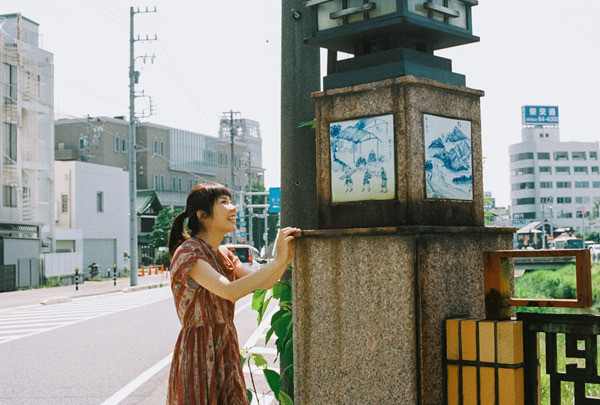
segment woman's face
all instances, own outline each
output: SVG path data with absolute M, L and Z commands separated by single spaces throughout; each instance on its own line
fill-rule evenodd
M 236 230 L 236 215 L 237 211 L 235 207 L 228 196 L 225 195 L 218 198 L 213 207 L 212 217 L 207 218 L 201 221 L 208 232 L 217 232 L 225 234 Z

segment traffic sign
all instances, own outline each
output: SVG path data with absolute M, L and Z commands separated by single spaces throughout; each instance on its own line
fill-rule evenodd
M 240 231 L 239 234 L 241 238 L 245 239 L 247 235 L 248 234 L 244 231 Z
M 280 187 L 273 187 L 269 189 L 269 212 L 280 212 L 281 196 L 281 194 Z
M 240 228 L 246 227 L 246 225 L 247 225 L 245 220 L 240 220 L 239 224 Z

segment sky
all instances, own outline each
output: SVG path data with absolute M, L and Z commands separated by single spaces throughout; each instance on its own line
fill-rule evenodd
M 135 15 L 135 35 L 144 38 L 158 36 L 156 41 L 136 42 L 136 69 L 142 73 L 136 90 L 150 97 L 156 107 L 154 116 L 142 120 L 217 137 L 220 117 L 227 111 L 239 111 L 242 117 L 260 121 L 263 140 L 263 161 L 267 187 L 280 186 L 280 130 L 281 0 L 156 0 L 143 3 L 120 0 L 1 0 L 0 14 L 19 13 L 40 24 L 41 48 L 54 54 L 55 91 L 55 115 L 60 118 L 94 116 L 128 116 L 129 6 L 158 11 Z M 596 42 L 600 37 L 600 2 L 578 0 L 481 0 L 473 9 L 473 33 L 481 38 L 480 42 L 435 52 L 440 56 L 452 59 L 454 72 L 466 75 L 467 86 L 484 91 L 486 95 L 481 100 L 484 167 L 484 189 L 492 193 L 498 205 L 510 205 L 508 145 L 521 142 L 521 105 L 559 105 L 561 141 L 596 141 L 600 139 L 595 120 L 600 113 L 600 54 Z M 137 112 L 148 109 L 144 98 L 138 98 Z M 142 55 L 156 55 L 153 64 L 147 59 L 145 65 Z

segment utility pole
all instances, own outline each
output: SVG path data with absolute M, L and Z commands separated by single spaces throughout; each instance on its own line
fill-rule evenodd
M 222 113 L 226 115 L 229 113 L 229 127 L 230 131 L 231 151 L 231 160 L 230 164 L 231 170 L 231 182 L 230 187 L 235 205 L 236 201 L 235 180 L 234 174 L 235 164 L 234 140 L 237 130 L 237 125 L 234 124 L 234 114 L 239 116 L 240 112 L 235 112 L 231 110 L 227 113 Z M 237 243 L 237 231 L 232 234 L 232 243 Z
M 138 258 L 137 251 L 138 247 L 137 234 L 137 210 L 136 205 L 137 191 L 136 178 L 137 174 L 136 161 L 136 141 L 135 86 L 139 78 L 139 72 L 135 70 L 135 62 L 136 58 L 134 52 L 135 42 L 140 41 L 150 41 L 158 39 L 155 34 L 154 38 L 150 38 L 146 35 L 146 39 L 134 38 L 134 18 L 135 14 L 156 12 L 156 8 L 153 10 L 141 10 L 130 7 L 130 53 L 129 76 L 129 110 L 130 114 L 129 131 L 129 173 L 130 231 L 130 285 L 135 287 L 138 283 L 138 276 L 137 272 L 138 266 Z
M 252 153 L 251 149 L 248 149 L 248 176 L 250 199 L 249 204 L 253 204 L 252 197 L 253 188 L 252 179 Z M 247 241 L 248 245 L 253 246 L 252 224 L 253 218 L 253 209 L 251 206 L 249 209 L 249 213 L 247 221 L 248 227 L 247 235 L 248 235 Z

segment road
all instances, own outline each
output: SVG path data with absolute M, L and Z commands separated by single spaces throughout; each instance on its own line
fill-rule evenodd
M 165 404 L 168 376 L 172 352 L 180 327 L 174 308 L 171 292 L 169 287 L 126 293 L 120 293 L 81 298 L 69 302 L 46 306 L 38 305 L 4 310 L 0 312 L 0 404 Z M 236 304 L 236 323 L 241 347 L 255 347 L 254 351 L 264 354 L 270 362 L 269 367 L 277 370 L 278 365 L 271 365 L 276 353 L 271 343 L 264 348 L 264 340 L 268 319 L 257 329 L 256 312 L 250 309 L 251 296 L 246 296 Z M 261 375 L 257 377 L 259 392 L 268 391 Z M 260 404 L 268 404 L 273 399 L 268 395 Z M 272 314 L 276 308 L 274 304 L 266 313 Z M 249 375 L 246 371 L 246 383 L 250 384 Z

